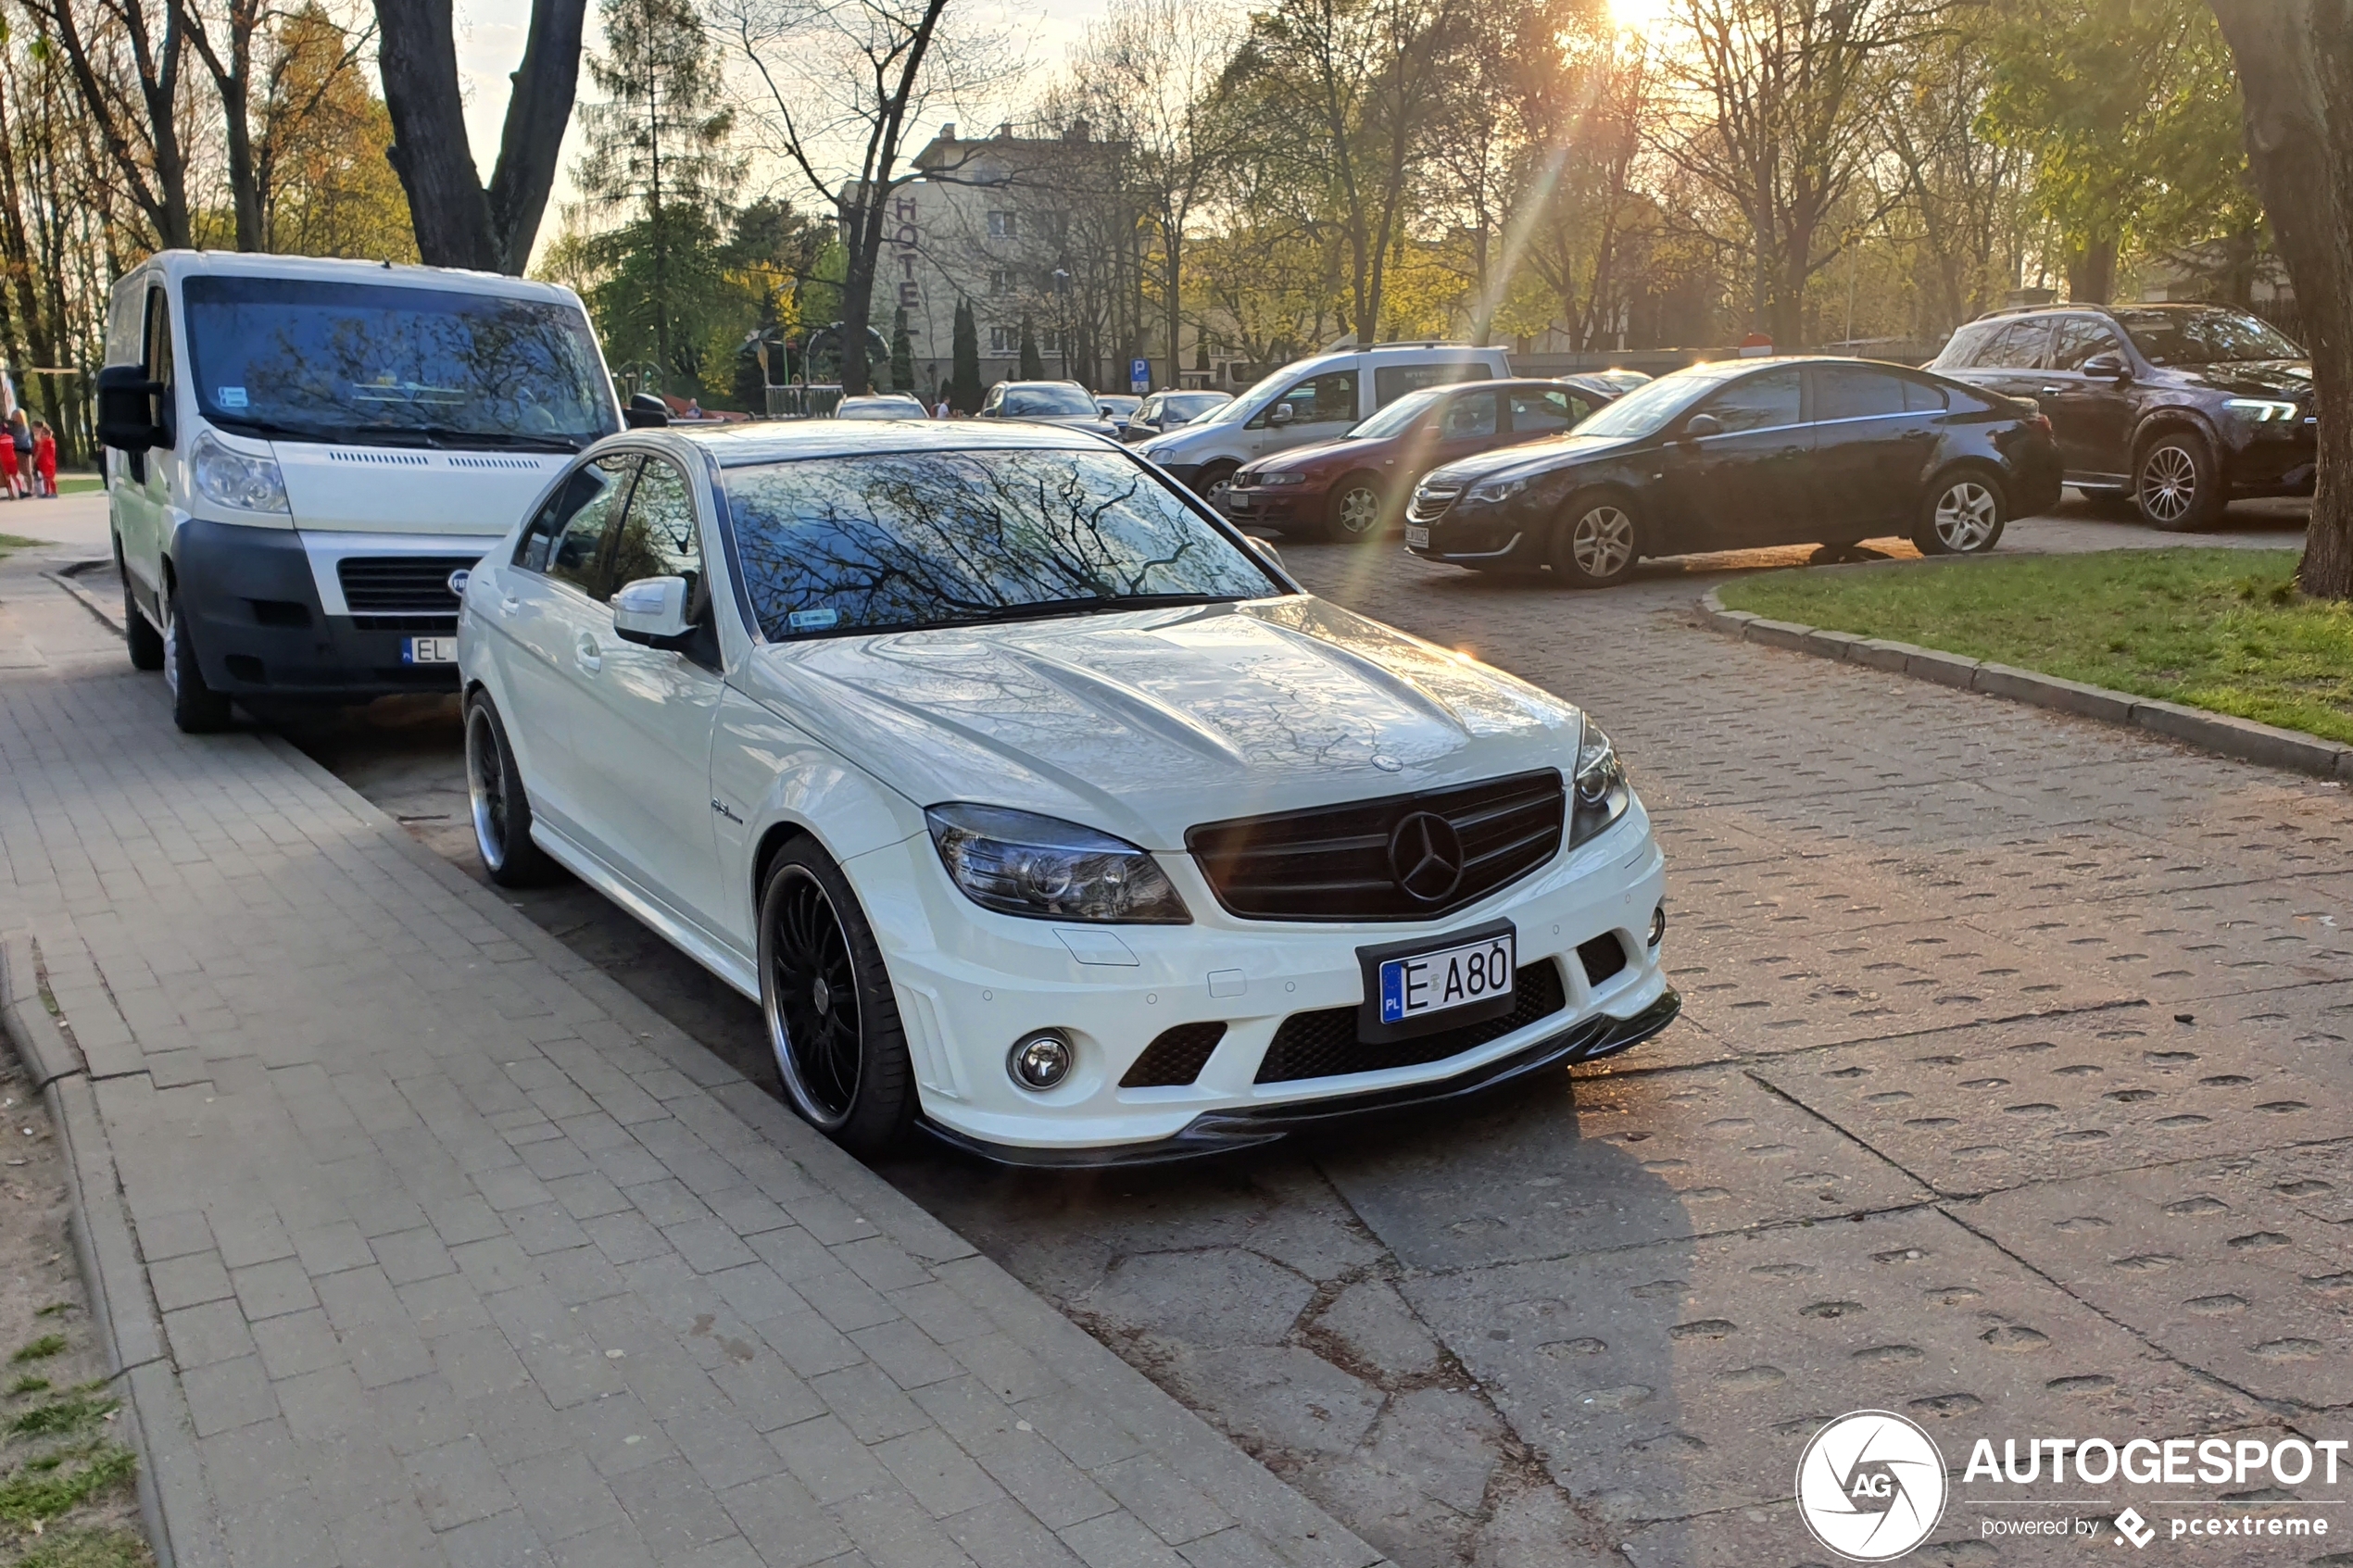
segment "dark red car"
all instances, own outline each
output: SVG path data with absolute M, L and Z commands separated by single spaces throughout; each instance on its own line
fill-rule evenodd
M 1334 541 L 1370 541 L 1397 519 L 1418 480 L 1437 466 L 1498 447 L 1561 434 L 1617 395 L 1617 389 L 1589 377 L 1568 377 L 1558 380 L 1491 380 L 1428 387 L 1396 399 L 1337 440 L 1294 448 L 1252 462 L 1236 471 L 1219 497 L 1225 514 L 1238 524 L 1274 527 L 1292 535 L 1318 533 Z

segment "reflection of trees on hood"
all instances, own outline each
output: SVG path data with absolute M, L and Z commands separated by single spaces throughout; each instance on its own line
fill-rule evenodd
M 1270 587 L 1262 572 L 1129 462 L 1063 453 L 1008 453 L 986 456 L 927 454 L 809 461 L 730 477 L 729 486 L 756 608 L 771 635 L 787 634 L 793 610 L 833 609 L 841 627 L 919 624 L 982 616 L 1023 604 L 1168 594 L 1264 595 Z

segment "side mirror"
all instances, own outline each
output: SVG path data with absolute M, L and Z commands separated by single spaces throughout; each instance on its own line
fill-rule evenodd
M 1291 405 L 1287 402 L 1276 402 L 1268 411 L 1267 421 L 1271 426 L 1278 427 L 1292 423 L 1295 416 Z
M 1722 433 L 1724 428 L 1719 419 L 1708 413 L 1698 413 L 1688 420 L 1683 426 L 1681 439 L 1695 440 Z
M 1253 534 L 1244 534 L 1252 548 L 1278 570 L 1287 570 L 1277 549 L 1270 541 Z
M 148 379 L 142 366 L 116 366 L 101 369 L 97 383 L 98 438 L 102 445 L 128 453 L 141 453 L 156 447 L 170 448 L 174 442 L 169 424 L 157 420 L 157 402 L 168 393 L 165 384 Z
M 632 395 L 624 410 L 625 424 L 630 428 L 665 428 L 671 421 L 667 405 L 658 395 L 643 391 Z
M 658 648 L 674 648 L 683 645 L 694 631 L 687 620 L 688 583 L 683 576 L 668 575 L 635 580 L 616 592 L 610 599 L 615 634 L 625 641 Z
M 2110 352 L 2095 355 L 2084 361 L 2082 368 L 2082 373 L 2089 377 L 2108 379 L 2122 382 L 2132 380 L 2130 369 L 2120 355 Z

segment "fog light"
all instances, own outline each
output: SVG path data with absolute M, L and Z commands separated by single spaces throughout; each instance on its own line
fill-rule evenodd
M 1650 925 L 1647 940 L 1648 947 L 1655 948 L 1660 945 L 1667 926 L 1667 920 L 1663 902 L 1655 910 Z
M 1021 1087 L 1037 1091 L 1050 1090 L 1065 1079 L 1073 1064 L 1074 1055 L 1068 1040 L 1059 1032 L 1048 1030 L 1026 1035 L 1013 1045 L 1008 1056 L 1008 1073 Z

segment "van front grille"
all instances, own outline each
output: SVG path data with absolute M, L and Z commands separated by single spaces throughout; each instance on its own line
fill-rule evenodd
M 447 580 L 453 572 L 472 568 L 479 558 L 469 556 L 409 556 L 379 558 L 351 557 L 338 561 L 337 572 L 347 608 L 355 615 L 368 614 L 455 616 L 459 607 L 458 596 L 450 590 Z

